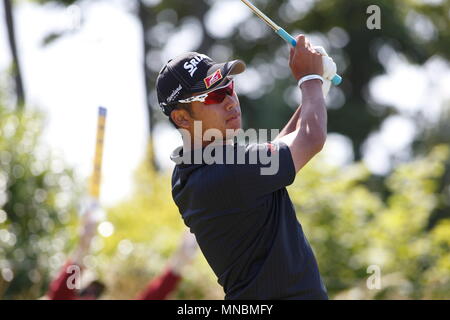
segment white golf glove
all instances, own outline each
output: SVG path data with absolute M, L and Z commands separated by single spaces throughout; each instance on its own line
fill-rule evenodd
M 323 47 L 320 46 L 316 46 L 313 48 L 323 56 L 323 66 L 324 72 L 322 76 L 324 80 L 322 87 L 323 94 L 326 99 L 331 86 L 331 81 L 337 71 L 337 69 L 336 65 L 331 57 L 329 57 L 326 51 Z

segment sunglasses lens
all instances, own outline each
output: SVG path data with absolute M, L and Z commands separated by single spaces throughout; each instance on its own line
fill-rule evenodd
M 234 83 L 232 80 L 229 85 L 227 87 L 223 88 L 210 92 L 206 98 L 204 103 L 208 105 L 211 104 L 216 104 L 220 103 L 225 99 L 226 95 L 228 95 L 232 96 L 234 91 Z

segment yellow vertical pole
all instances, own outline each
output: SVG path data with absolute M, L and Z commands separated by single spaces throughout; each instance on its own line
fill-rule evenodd
M 95 153 L 93 165 L 93 172 L 90 181 L 90 185 L 89 192 L 90 196 L 98 202 L 100 197 L 101 174 L 102 164 L 103 151 L 104 137 L 107 109 L 103 107 L 99 107 L 98 112 L 97 130 L 96 137 Z

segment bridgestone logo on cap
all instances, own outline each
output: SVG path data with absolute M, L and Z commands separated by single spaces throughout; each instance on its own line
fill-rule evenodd
M 205 83 L 207 89 L 209 89 L 209 88 L 220 80 L 224 78 L 223 77 L 219 68 L 218 70 L 211 75 L 204 79 L 204 83 Z

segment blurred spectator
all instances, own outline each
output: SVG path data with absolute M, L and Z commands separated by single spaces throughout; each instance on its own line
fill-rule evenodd
M 98 300 L 107 288 L 100 280 L 94 280 L 80 290 L 78 284 L 84 267 L 82 261 L 89 249 L 92 239 L 95 235 L 98 222 L 94 221 L 90 214 L 85 214 L 83 220 L 80 237 L 80 243 L 73 256 L 73 258 L 68 260 L 57 277 L 50 285 L 47 295 L 48 299 L 53 300 Z M 163 273 L 158 277 L 150 281 L 146 288 L 137 296 L 136 300 L 163 300 L 176 289 L 182 277 L 181 273 L 184 266 L 192 262 L 197 250 L 197 244 L 194 235 L 187 231 L 183 236 L 179 247 L 169 261 Z
M 164 300 L 169 294 L 175 290 L 181 279 L 181 275 L 183 267 L 192 262 L 193 259 L 197 251 L 197 243 L 193 234 L 187 231 L 183 236 L 180 246 L 171 258 L 163 274 L 149 283 L 147 287 L 137 298 L 139 300 Z

